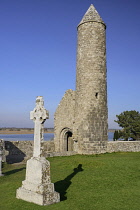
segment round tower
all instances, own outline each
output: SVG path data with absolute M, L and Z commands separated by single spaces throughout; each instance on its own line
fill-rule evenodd
M 106 146 L 108 139 L 108 125 L 107 121 L 108 117 L 107 102 L 107 92 L 106 69 L 106 26 L 105 24 L 96 10 L 92 4 L 85 14 L 83 18 L 77 28 L 78 32 L 77 58 L 77 69 L 76 82 L 75 115 L 74 129 L 75 131 L 75 137 L 78 141 L 78 147 L 79 153 L 83 153 L 88 154 L 106 152 Z

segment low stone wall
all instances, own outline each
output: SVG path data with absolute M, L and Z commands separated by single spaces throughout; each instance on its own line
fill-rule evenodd
M 33 147 L 34 141 L 5 141 L 5 148 L 6 162 L 11 163 L 15 163 L 28 160 L 30 158 L 33 156 Z M 51 153 L 54 152 L 54 142 L 52 141 L 44 141 L 44 154 L 43 154 L 45 157 L 50 156 Z
M 5 149 L 4 153 L 6 161 L 6 162 L 11 163 L 17 163 L 22 161 L 26 161 L 25 162 L 33 156 L 33 147 L 34 141 L 5 141 Z M 115 152 L 140 152 L 140 141 L 111 141 L 107 143 L 107 147 L 106 152 L 110 153 Z M 59 153 L 55 152 L 55 150 L 54 141 L 50 140 L 51 141 L 44 141 L 44 154 L 42 154 L 46 157 L 59 156 L 65 156 L 74 155 L 77 153 L 73 152 L 67 152 Z
M 117 152 L 140 152 L 140 141 L 110 141 L 109 143 L 108 141 L 107 147 L 107 151 L 108 153 Z

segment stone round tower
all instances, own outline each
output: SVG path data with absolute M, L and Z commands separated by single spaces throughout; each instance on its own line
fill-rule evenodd
M 92 4 L 85 14 L 83 18 L 77 28 L 78 32 L 77 58 L 77 67 L 76 84 L 75 107 L 74 137 L 78 144 L 78 152 L 87 154 L 98 153 L 106 152 L 106 146 L 108 139 L 108 125 L 107 121 L 108 117 L 107 102 L 107 92 L 106 69 L 106 26 L 105 24 L 96 10 Z

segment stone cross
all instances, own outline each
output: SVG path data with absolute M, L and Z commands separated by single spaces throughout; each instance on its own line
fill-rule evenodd
M 44 124 L 45 120 L 49 118 L 49 113 L 44 107 L 44 101 L 42 96 L 38 96 L 36 99 L 36 106 L 33 111 L 30 112 L 30 119 L 34 121 L 35 125 L 34 126 L 34 144 L 33 157 L 41 157 L 42 155 L 42 143 L 44 140 L 43 136 L 44 130 Z

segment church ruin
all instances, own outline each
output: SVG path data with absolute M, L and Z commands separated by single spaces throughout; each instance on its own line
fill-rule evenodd
M 76 81 L 76 90 L 67 90 L 58 107 L 55 114 L 55 125 L 54 129 L 55 137 L 54 139 L 55 149 L 56 152 L 62 152 L 73 151 L 79 154 L 86 154 L 105 153 L 107 148 L 108 136 L 108 121 L 107 94 L 106 66 L 106 26 L 102 19 L 92 4 L 87 11 L 79 24 L 77 28 L 78 33 L 77 54 Z

